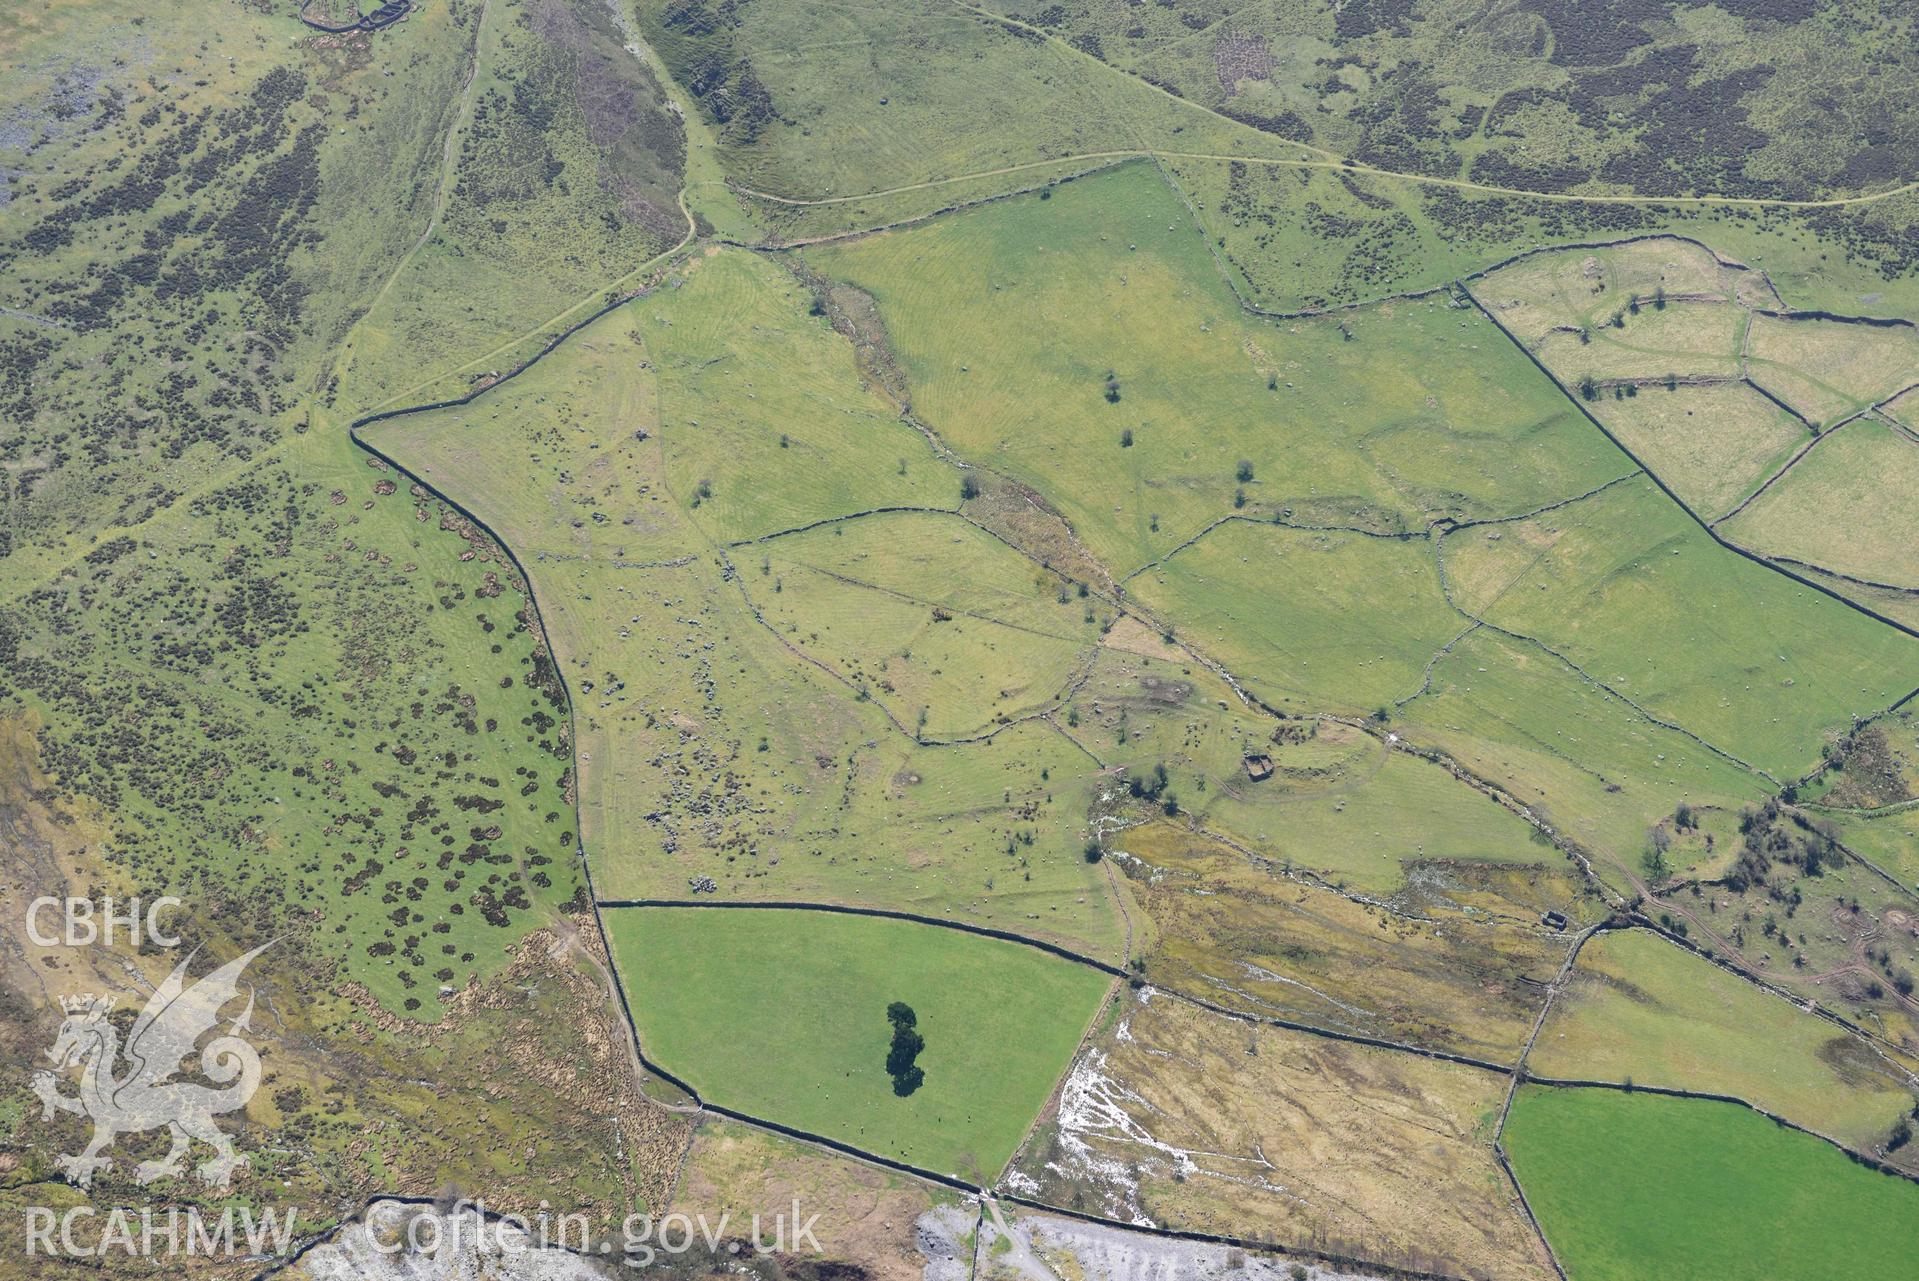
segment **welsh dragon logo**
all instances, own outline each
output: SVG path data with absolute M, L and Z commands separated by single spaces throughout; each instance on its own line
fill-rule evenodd
M 249 1164 L 214 1122 L 215 1116 L 244 1108 L 261 1083 L 261 1061 L 255 1049 L 241 1034 L 249 1031 L 254 999 L 249 987 L 244 1011 L 218 1036 L 199 1049 L 199 1071 L 219 1089 L 175 1079 L 202 1037 L 219 1022 L 221 1008 L 238 995 L 242 972 L 271 942 L 243 955 L 188 986 L 185 974 L 197 951 L 180 963 L 152 995 L 132 1026 L 124 1048 L 109 1015 L 116 1001 L 111 995 L 62 998 L 66 1018 L 48 1055 L 56 1069 L 36 1071 L 31 1085 L 43 1104 L 43 1119 L 51 1119 L 55 1110 L 87 1116 L 95 1127 L 85 1151 L 57 1159 L 68 1180 L 85 1188 L 112 1160 L 102 1154 L 119 1135 L 168 1128 L 172 1147 L 163 1159 L 140 1162 L 134 1176 L 141 1185 L 180 1174 L 192 1139 L 213 1147 L 214 1155 L 195 1169 L 210 1187 L 227 1190 L 234 1171 Z M 77 1097 L 59 1094 L 60 1075 L 76 1065 L 80 1070 Z

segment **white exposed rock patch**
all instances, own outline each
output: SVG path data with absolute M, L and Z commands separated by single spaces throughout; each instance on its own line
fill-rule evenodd
M 1181 1147 L 1158 1138 L 1149 1127 L 1160 1109 L 1110 1075 L 1106 1051 L 1089 1047 L 1071 1069 L 1063 1086 L 1056 1119 L 1060 1157 L 1046 1168 L 1070 1183 L 1099 1190 L 1106 1204 L 1101 1211 L 1106 1217 L 1146 1227 L 1157 1226 L 1139 1205 L 1141 1175 L 1181 1179 L 1206 1178 L 1255 1187 L 1272 1194 L 1299 1199 L 1284 1185 L 1266 1178 L 1278 1170 L 1257 1150 L 1250 1156 Z M 1130 1018 L 1121 1021 L 1114 1031 L 1115 1042 L 1131 1042 Z
M 563 1249 L 541 1246 L 537 1239 L 499 1222 L 490 1223 L 471 1207 L 443 1213 L 431 1207 L 379 1200 L 358 1220 L 343 1227 L 331 1240 L 308 1251 L 283 1274 L 294 1281 L 609 1281 L 624 1274 L 617 1263 L 587 1258 Z
M 1216 1245 L 1163 1238 L 1044 1214 L 1022 1213 L 1009 1226 L 1027 1248 L 1025 1254 L 1045 1261 L 1047 1271 L 1029 1281 L 1052 1281 L 1069 1276 L 1089 1281 L 1294 1281 L 1294 1267 L 1304 1267 L 1311 1281 L 1360 1281 L 1350 1274 L 1313 1264 Z
M 966 1240 L 973 1227 L 974 1218 L 965 1208 L 942 1204 L 921 1214 L 915 1223 L 916 1246 L 924 1258 L 923 1281 L 967 1281 L 971 1277 L 973 1250 Z

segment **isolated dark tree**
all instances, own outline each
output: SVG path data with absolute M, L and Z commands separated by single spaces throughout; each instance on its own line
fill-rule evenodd
M 1663 881 L 1670 875 L 1671 869 L 1667 859 L 1664 847 L 1655 842 L 1644 851 L 1642 857 L 1642 866 L 1648 878 L 1655 882 Z
M 887 1006 L 887 1019 L 894 1029 L 886 1061 L 886 1069 L 891 1079 L 896 1096 L 905 1097 L 916 1091 L 924 1081 L 924 1072 L 914 1062 L 924 1047 L 924 1039 L 916 1030 L 917 1017 L 911 1007 L 897 1000 Z
M 911 1028 L 896 1026 L 886 1062 L 888 1073 L 896 1077 L 904 1074 L 914 1066 L 914 1061 L 924 1046 L 924 1038 Z
M 1237 464 L 1235 476 L 1237 480 L 1242 484 L 1250 482 L 1254 479 L 1254 470 L 1253 463 L 1246 459 L 1240 459 Z

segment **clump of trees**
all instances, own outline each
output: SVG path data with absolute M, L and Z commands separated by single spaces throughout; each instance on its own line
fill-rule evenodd
M 1128 776 L 1128 789 L 1131 796 L 1158 804 L 1164 813 L 1169 816 L 1176 815 L 1179 811 L 1177 800 L 1169 785 L 1168 771 L 1162 762 L 1154 766 L 1150 774 L 1145 776 Z
M 887 1007 L 887 1018 L 894 1031 L 886 1061 L 886 1069 L 892 1080 L 894 1093 L 900 1097 L 911 1096 L 924 1082 L 924 1072 L 915 1062 L 924 1045 L 924 1039 L 916 1030 L 916 1013 L 905 1002 L 895 1001 Z
M 1738 893 L 1752 886 L 1766 886 L 1769 872 L 1778 864 L 1796 866 L 1804 877 L 1819 877 L 1827 867 L 1840 865 L 1845 860 L 1832 825 L 1783 810 L 1778 800 L 1769 799 L 1762 806 L 1742 812 L 1740 823 L 1742 846 L 1739 862 L 1727 877 L 1727 885 Z

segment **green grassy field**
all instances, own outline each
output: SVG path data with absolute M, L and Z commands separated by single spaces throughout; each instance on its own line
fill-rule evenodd
M 1470 287 L 1685 502 L 1714 519 L 1812 437 L 1792 416 L 1740 387 L 1660 384 L 1745 373 L 1825 428 L 1871 405 L 1727 527 L 1764 553 L 1912 585 L 1916 330 L 1765 313 L 1919 314 L 1919 191 L 1845 209 L 1553 202 L 1536 190 L 1835 194 L 1881 188 L 1912 173 L 1911 17 L 1889 0 L 1769 17 L 1692 4 L 1651 21 L 1622 3 L 1311 0 L 1263 12 L 1210 0 L 1096 6 L 999 0 L 1016 21 L 948 0 L 457 0 L 375 33 L 319 37 L 285 5 L 205 15 L 119 0 L 47 0 L 0 16 L 0 598 L 0 866 L 12 888 L 180 894 L 211 954 L 275 936 L 254 1031 L 280 1038 L 243 1132 L 255 1180 L 330 1214 L 379 1192 L 458 1185 L 510 1205 L 663 1209 L 668 1192 L 742 1206 L 790 1176 L 746 1145 L 686 1161 L 692 1119 L 638 1099 L 598 950 L 586 871 L 603 897 L 888 907 L 1058 942 L 1231 1007 L 1513 1061 L 1565 952 L 1547 909 L 1586 927 L 1618 906 L 1527 819 L 1552 825 L 1620 896 L 1691 877 L 1643 906 L 1888 1040 L 1912 1043 L 1910 897 L 1821 849 L 1822 823 L 1905 885 L 1919 884 L 1911 717 L 1874 716 L 1919 680 L 1914 642 L 1712 545 L 1454 284 L 1521 249 L 1676 229 L 1700 236 L 1534 254 Z M 610 946 L 648 1052 L 720 1103 L 984 1183 L 1008 1164 L 1101 1008 L 1107 977 L 1036 950 L 934 927 L 821 913 L 610 909 Z M 1510 1281 L 1548 1273 L 1489 1148 L 1503 1076 L 1249 1025 L 1145 995 L 1103 1008 L 1111 1105 L 1075 1151 L 1068 1107 L 1026 1148 L 1035 1183 L 1067 1204 Z M 1911 1271 L 1911 1193 L 1730 1110 L 1524 1091 L 1512 1146 L 1575 1280 Z M 1865 1043 L 1643 934 L 1595 942 L 1537 1047 L 1534 1067 L 1739 1091 L 1865 1149 L 1885 1142 L 1908 1095 Z M 89 965 L 47 965 L 0 926 L 1 1045 L 30 1057 Z M 16 1191 L 49 1187 L 80 1118 L 44 1125 L 21 1079 L 0 1087 L 0 1141 Z M 919 1010 L 925 1087 L 900 1099 L 883 1072 L 890 1000 Z M 417 487 L 353 445 L 349 418 L 487 387 L 482 398 L 365 431 L 432 485 Z M 922 1203 L 887 1184 L 884 1225 L 905 1271 Z M 1843 591 L 1919 624 L 1912 594 L 1850 583 Z M 568 323 L 646 287 L 510 381 Z M 1740 816 L 1799 776 L 1806 806 Z M 1254 311 L 1337 301 L 1341 312 L 1284 319 Z
M 1919 891 L 1919 806 L 1901 808 L 1881 815 L 1853 814 L 1841 816 L 1842 838 L 1848 846 L 1907 885 Z
M 1919 579 L 1905 568 L 1912 531 L 1901 526 L 1891 494 L 1909 486 L 1915 467 L 1907 436 L 1873 417 L 1848 426 L 1844 435 L 1795 461 L 1812 433 L 1830 429 L 1911 385 L 1919 341 L 1907 324 L 1851 324 L 1818 317 L 1777 314 L 1777 298 L 1763 276 L 1726 265 L 1695 244 L 1663 239 L 1598 250 L 1579 249 L 1533 255 L 1489 275 L 1478 286 L 1483 303 L 1665 484 L 1706 521 L 1733 517 L 1726 532 L 1758 550 L 1894 588 Z M 1873 586 L 1840 582 L 1835 590 L 1891 617 Z
M 1271 749 L 1272 719 L 1247 705 L 1215 674 L 1129 616 L 1107 631 L 1089 676 L 1075 690 L 1064 712 L 1055 718 L 1077 742 L 1100 760 L 1139 772 L 1165 761 L 1179 792 L 1194 804 L 1219 791 L 1235 793 L 1245 786 L 1244 755 L 1250 750 Z M 1356 748 L 1343 736 L 1330 748 L 1293 747 L 1298 762 L 1307 769 L 1341 764 Z M 1294 758 L 1281 752 L 1281 775 L 1285 777 Z
M 1915 1107 L 1915 1089 L 1868 1046 L 1831 1025 L 1646 931 L 1601 934 L 1582 949 L 1573 980 L 1553 1007 L 1528 1063 L 1538 1075 L 1680 1088 L 1733 1095 L 1867 1152 L 1885 1140 L 1895 1122 Z
M 1098 620 L 1063 579 L 1046 572 L 984 532 L 952 516 L 888 513 L 763 543 L 759 597 L 768 620 L 804 653 L 825 664 L 924 738 L 947 739 L 983 734 L 997 725 L 1038 714 L 1064 699 L 1069 682 L 1090 658 Z
M 1736 383 L 1694 387 L 1683 383 L 1669 388 L 1654 386 L 1626 399 L 1601 396 L 1589 406 L 1597 418 L 1695 511 L 1708 520 L 1724 516 L 1769 479 L 1811 438 L 1804 424 L 1748 386 Z
M 1202 813 L 1207 823 L 1251 840 L 1263 853 L 1287 865 L 1319 871 L 1333 883 L 1371 893 L 1392 894 L 1404 885 L 1409 869 L 1422 862 L 1556 863 L 1559 853 L 1535 839 L 1526 823 L 1461 783 L 1444 770 L 1400 752 L 1381 750 L 1362 768 L 1330 775 L 1317 787 L 1247 789 L 1246 795 L 1219 795 L 1206 802 Z
M 1536 839 L 1527 824 L 1446 772 L 1351 726 L 1330 722 L 1291 722 L 1298 741 L 1274 742 L 1274 720 L 1248 709 L 1222 681 L 1196 663 L 1112 648 L 1115 643 L 1161 648 L 1161 640 L 1134 624 L 1115 629 L 1087 678 L 1055 719 L 1074 740 L 1124 778 L 1152 786 L 1163 769 L 1164 791 L 1132 798 L 1107 778 L 1102 811 L 1120 807 L 1128 823 L 1173 801 L 1182 816 L 1253 849 L 1279 865 L 1318 872 L 1336 883 L 1379 895 L 1401 892 L 1416 865 L 1533 865 L 1558 862 L 1560 854 Z M 1256 753 L 1271 762 L 1271 778 L 1249 778 L 1245 758 Z M 1130 837 L 1119 836 L 1116 848 L 1127 848 Z
M 1881 584 L 1919 589 L 1919 517 L 1910 504 L 1890 500 L 1895 495 L 1912 493 L 1919 484 L 1919 442 L 1868 417 L 1849 424 L 1815 446 L 1790 472 L 1724 526 L 1723 532 L 1733 540 L 1769 556 L 1783 556 Z
M 1519 340 L 1533 347 L 1560 333 L 1571 336 L 1582 330 L 1601 349 L 1623 350 L 1643 331 L 1657 331 L 1666 325 L 1665 310 L 1679 314 L 1678 300 L 1686 300 L 1685 311 L 1694 316 L 1709 316 L 1715 305 L 1729 302 L 1756 287 L 1753 274 L 1726 267 L 1706 246 L 1672 237 L 1528 254 L 1473 284 L 1476 295 Z M 1715 343 L 1688 343 L 1687 351 L 1736 355 L 1738 337 L 1717 326 Z M 1576 379 L 1580 370 L 1558 370 Z M 1663 298 L 1671 300 L 1665 309 L 1656 306 Z
M 1846 599 L 1851 599 L 1884 616 L 1911 628 L 1919 629 L 1919 597 L 1908 591 L 1883 587 L 1866 586 L 1833 573 L 1808 566 L 1795 568 L 1796 572 Z
M 1915 375 L 1919 331 L 1906 324 L 1856 324 L 1813 316 L 1781 314 L 1781 295 L 1764 274 L 1725 263 L 1697 244 L 1668 237 L 1608 247 L 1541 253 L 1496 270 L 1474 286 L 1482 302 L 1568 386 L 1579 386 L 1586 399 L 1601 403 L 1674 380 L 1746 378 L 1787 404 L 1817 430 L 1908 389 Z M 1613 406 L 1613 417 L 1630 420 L 1643 405 L 1663 404 L 1655 398 Z M 1619 381 L 1636 382 L 1637 388 L 1612 386 Z
M 1882 412 L 1888 418 L 1909 428 L 1919 427 L 1919 386 L 1916 386 L 1885 402 Z
M 910 387 L 914 410 L 962 456 L 979 459 L 1048 496 L 1093 553 L 1119 573 L 1164 555 L 1222 515 L 1290 513 L 1300 523 L 1349 524 L 1383 530 L 1419 527 L 1436 516 L 1512 515 L 1591 488 L 1630 469 L 1481 317 L 1435 300 L 1398 304 L 1327 320 L 1275 323 L 1249 317 L 1224 285 L 1184 207 L 1150 165 L 1133 164 L 1059 188 L 1049 200 L 1029 195 L 918 227 L 807 251 L 816 269 L 872 293 Z
M 1605 857 L 1598 870 L 1607 876 L 1606 861 L 1637 874 L 1650 829 L 1686 801 L 1696 809 L 1730 812 L 1758 801 L 1766 791 L 1764 779 L 1707 750 L 1686 735 L 1657 724 L 1533 645 L 1482 631 L 1466 638 L 1434 666 L 1429 688 L 1396 713 L 1396 722 L 1413 742 L 1440 747 L 1482 775 L 1499 781 L 1552 825 Z
M 1253 691 L 1282 709 L 1305 710 L 1331 706 L 1350 712 L 1369 712 L 1417 689 L 1427 662 L 1468 625 L 1445 602 L 1434 568 L 1432 550 L 1424 540 L 1387 540 L 1350 533 L 1311 532 L 1238 520 L 1225 525 L 1129 582 L 1129 591 L 1186 639 L 1236 672 Z
M 1817 431 L 1826 431 L 1867 406 L 1799 365 L 1782 360 L 1767 365 L 1753 357 L 1749 362 L 1755 384 L 1788 405 Z
M 1441 549 L 1453 598 L 1463 608 L 1491 622 L 1542 639 L 1591 676 L 1737 757 L 1783 777 L 1803 772 L 1816 761 L 1823 737 L 1905 695 L 1919 660 L 1919 643 L 1715 545 L 1647 481 L 1635 481 L 1529 521 L 1451 534 Z
M 608 913 L 610 937 L 648 1057 L 684 1078 L 711 1101 L 835 1138 L 904 1161 L 973 1179 L 992 1180 L 1011 1156 L 1071 1057 L 1111 980 L 1095 971 L 1025 947 L 912 923 L 792 911 L 714 911 L 648 908 Z M 890 1036 L 886 1007 L 896 1000 L 912 1006 L 926 1045 L 918 1060 L 926 1082 L 907 1098 L 896 1097 L 884 1067 Z
M 954 509 L 961 502 L 958 470 L 935 455 L 925 438 L 900 421 L 897 408 L 862 379 L 853 347 L 813 310 L 815 301 L 774 259 L 729 250 L 701 260 L 670 289 L 640 304 L 638 328 L 658 373 L 665 482 L 696 524 L 719 542 L 757 537 L 824 519 L 888 505 Z
M 1815 318 L 1789 318 L 1755 315 L 1749 342 L 1751 376 L 1792 403 L 1802 399 L 1811 410 L 1806 416 L 1827 424 L 1906 390 L 1919 378 L 1919 329 L 1910 325 L 1868 326 Z M 1774 387 L 1774 382 L 1783 375 L 1789 380 Z
M 1836 1275 L 1871 1281 L 1904 1277 L 1919 1246 L 1919 1187 L 1855 1164 L 1823 1141 L 1785 1129 L 1737 1105 L 1588 1090 L 1529 1087 L 1519 1092 L 1505 1132 L 1505 1143 L 1542 1227 L 1574 1281 L 1816 1281 Z
M 1731 377 L 1739 372 L 1738 355 L 1746 317 L 1739 309 L 1712 302 L 1672 301 L 1661 307 L 1645 306 L 1611 324 L 1604 317 L 1586 314 L 1583 335 L 1561 330 L 1542 337 L 1534 347 L 1543 362 L 1571 383 L 1589 376 L 1598 380 L 1654 380 L 1675 372 L 1710 377 Z

